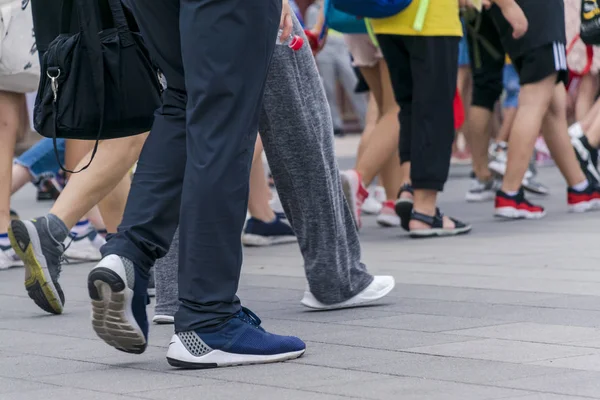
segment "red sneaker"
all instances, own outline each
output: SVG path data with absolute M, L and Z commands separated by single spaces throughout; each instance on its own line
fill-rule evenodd
M 510 219 L 539 219 L 545 216 L 546 213 L 543 207 L 534 205 L 525 199 L 522 187 L 517 194 L 513 196 L 511 196 L 500 190 L 496 193 L 495 206 L 495 216 Z
M 596 210 L 600 209 L 600 187 L 590 184 L 586 190 L 578 191 L 572 188 L 568 188 L 567 197 L 569 212 L 576 212 L 576 213 Z
M 341 178 L 343 190 L 358 229 L 360 229 L 362 225 L 361 220 L 361 209 L 365 199 L 369 196 L 369 192 L 364 186 L 360 174 L 354 169 L 341 172 Z

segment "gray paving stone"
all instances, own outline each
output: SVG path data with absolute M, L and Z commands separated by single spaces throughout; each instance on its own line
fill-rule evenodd
M 5 399 L 13 395 L 16 396 L 32 391 L 38 392 L 44 390 L 49 390 L 56 389 L 57 386 L 32 381 L 28 379 L 0 378 L 0 398 Z
M 277 365 L 264 365 L 256 366 L 251 369 L 247 368 L 228 368 L 217 370 L 196 371 L 184 372 L 188 375 L 193 374 L 200 375 L 206 378 L 246 383 L 295 389 L 308 389 L 329 384 L 332 382 L 347 383 L 358 381 L 368 381 L 385 378 L 387 377 L 380 374 L 342 369 L 308 365 L 296 363 L 284 363 Z
M 583 396 L 587 396 L 591 398 L 600 398 L 600 373 L 579 371 L 564 372 L 552 375 L 496 382 L 497 386 L 526 390 L 544 392 L 550 394 Z
M 526 364 L 473 359 L 402 352 L 398 352 L 395 360 L 391 361 L 382 360 L 378 363 L 362 366 L 360 370 L 402 376 L 407 376 L 456 382 L 480 384 L 490 383 L 500 380 L 516 379 L 553 374 L 557 373 L 557 370 L 549 367 Z
M 480 337 L 501 339 L 523 341 L 545 343 L 557 343 L 555 344 L 600 340 L 600 329 L 560 325 L 548 325 L 526 322 L 521 323 L 507 324 L 500 325 L 446 332 L 451 334 Z
M 506 322 L 500 321 L 472 318 L 451 317 L 434 315 L 410 314 L 404 314 L 387 317 L 369 318 L 344 322 L 340 324 L 391 329 L 410 330 L 435 333 L 440 332 L 455 333 L 451 331 L 459 329 L 469 330 L 467 328 L 481 327 L 502 324 Z
M 589 355 L 561 358 L 549 360 L 542 361 L 531 363 L 536 365 L 576 370 L 593 371 L 600 372 L 600 354 L 593 354 Z
M 108 367 L 99 364 L 75 361 L 73 360 L 39 356 L 33 355 L 25 355 L 18 357 L 0 358 L 0 376 L 7 378 L 20 378 L 24 379 L 31 378 L 37 379 L 39 377 L 60 374 L 66 374 L 84 371 L 99 371 Z
M 581 347 L 513 341 L 493 339 L 483 339 L 464 342 L 452 343 L 407 349 L 407 351 L 444 356 L 458 357 L 519 363 L 527 363 L 571 356 L 579 356 L 600 353 L 597 349 L 590 349 Z
M 51 388 L 41 390 L 31 391 L 20 393 L 12 393 L 2 396 L 2 400 L 38 400 L 42 399 L 47 400 L 116 400 L 122 400 L 131 399 L 132 397 L 128 396 L 124 396 L 112 393 L 69 388 Z
M 392 350 L 405 349 L 423 346 L 462 342 L 468 342 L 475 339 L 469 337 L 439 333 L 432 333 L 363 327 L 359 326 L 350 327 L 346 327 L 342 330 L 335 330 L 331 332 L 318 332 L 303 335 L 304 340 L 322 343 L 340 344 L 367 348 Z
M 95 371 L 54 375 L 36 378 L 36 381 L 51 384 L 100 392 L 105 392 L 119 394 L 152 390 L 175 388 L 185 386 L 197 386 L 209 382 L 196 377 L 170 373 L 161 373 L 130 368 L 126 368 L 110 367 Z
M 395 377 L 385 379 L 330 385 L 315 388 L 315 390 L 334 393 L 340 393 L 350 396 L 356 396 L 360 398 L 378 400 L 386 400 L 399 398 L 406 399 L 428 399 L 451 400 L 476 399 L 481 400 L 496 399 L 527 394 L 527 392 L 500 388 L 475 385 L 414 378 Z
M 567 395 L 557 395 L 553 394 L 537 393 L 538 394 L 525 395 L 527 396 L 511 397 L 502 400 L 589 400 L 589 397 L 583 397 Z
M 233 384 L 225 382 L 221 384 L 193 387 L 186 387 L 174 389 L 149 391 L 150 392 L 137 392 L 133 394 L 137 397 L 147 399 L 166 400 L 186 400 L 203 397 L 204 398 L 218 400 L 237 400 L 260 399 L 295 400 L 339 400 L 356 398 L 360 397 L 345 396 L 341 396 L 333 394 L 325 394 L 309 391 L 305 391 L 281 388 L 269 386 L 263 386 L 240 383 Z

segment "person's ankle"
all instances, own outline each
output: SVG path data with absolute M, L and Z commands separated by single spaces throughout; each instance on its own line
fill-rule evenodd
M 55 241 L 59 242 L 63 242 L 67 237 L 69 233 L 69 230 L 65 224 L 60 218 L 53 214 L 47 214 L 46 218 L 48 222 L 48 227 L 50 235 L 54 238 Z
M 268 209 L 270 210 L 266 210 L 256 213 L 251 213 L 252 218 L 253 218 L 262 222 L 266 223 L 270 223 L 276 220 L 276 215 L 272 209 Z

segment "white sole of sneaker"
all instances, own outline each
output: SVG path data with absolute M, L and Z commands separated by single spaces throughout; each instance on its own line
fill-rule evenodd
M 250 234 L 242 234 L 242 241 L 243 245 L 251 247 L 261 247 L 275 245 L 291 243 L 297 242 L 296 236 L 272 237 Z
M 152 320 L 153 323 L 159 325 L 174 324 L 174 318 L 173 316 L 165 315 L 155 315 Z
M 500 176 L 504 176 L 506 172 L 506 164 L 504 163 L 499 162 L 495 161 L 491 161 L 488 165 L 488 167 L 491 171 Z M 522 183 L 525 183 L 526 179 L 529 179 L 533 177 L 533 173 L 529 170 L 527 170 L 523 179 Z
M 569 205 L 568 207 L 568 211 L 572 213 L 584 213 L 584 212 L 600 210 L 600 201 L 594 200 L 587 202 L 583 202 L 573 205 Z
M 518 210 L 514 208 L 510 207 L 500 207 L 495 209 L 495 216 L 500 218 L 509 219 L 541 219 L 546 215 L 546 211 L 533 213 L 525 210 Z
M 376 220 L 376 221 L 380 226 L 388 228 L 395 227 L 399 227 L 401 224 L 400 218 L 396 215 L 379 215 Z
M 468 202 L 486 202 L 491 201 L 495 199 L 496 193 L 491 191 L 489 192 L 477 193 L 473 193 L 467 192 L 465 196 L 465 200 Z
M 116 349 L 129 353 L 140 354 L 144 352 L 147 345 L 146 340 L 141 329 L 134 318 L 131 307 L 134 291 L 128 287 L 125 268 L 119 257 L 115 255 L 109 255 L 88 274 L 88 290 L 92 303 L 92 326 L 97 335 L 105 342 Z
M 390 283 L 376 293 L 376 294 L 369 297 L 365 297 L 365 293 L 370 288 L 368 287 L 360 293 L 350 299 L 343 302 L 329 305 L 324 304 L 317 300 L 310 291 L 305 291 L 303 299 L 301 300 L 301 304 L 309 308 L 317 310 L 333 310 L 358 307 L 363 306 L 383 298 L 393 290 L 395 286 L 395 281 L 391 276 Z
M 305 349 L 299 351 L 270 355 L 257 355 L 228 353 L 220 350 L 212 350 L 201 356 L 195 356 L 190 353 L 183 344 L 177 335 L 173 335 L 167 353 L 167 361 L 173 367 L 189 369 L 202 369 L 224 367 L 259 364 L 274 363 L 295 359 L 300 357 L 305 353 Z

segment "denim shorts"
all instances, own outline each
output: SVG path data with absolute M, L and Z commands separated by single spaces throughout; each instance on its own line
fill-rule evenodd
M 54 150 L 53 140 L 48 138 L 43 138 L 30 148 L 13 162 L 28 169 L 34 180 L 37 180 L 43 176 L 51 175 L 56 176 L 60 169 Z M 60 160 L 64 165 L 65 143 L 65 139 L 57 139 L 57 148 Z
M 506 95 L 503 104 L 503 108 L 518 108 L 518 98 L 520 90 L 520 83 L 519 76 L 517 72 L 512 64 L 505 64 L 503 72 L 503 84 Z
M 463 35 L 459 43 L 458 58 L 458 66 L 461 67 L 470 66 L 470 60 L 469 53 L 466 36 L 466 27 L 464 21 L 461 21 L 463 29 Z

